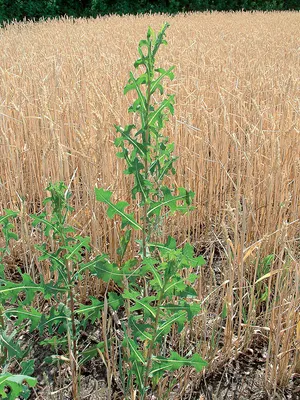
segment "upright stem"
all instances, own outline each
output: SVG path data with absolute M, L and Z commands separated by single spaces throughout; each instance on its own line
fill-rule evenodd
M 152 357 L 154 346 L 156 342 L 156 338 L 159 320 L 160 314 L 160 307 L 164 296 L 165 286 L 161 289 L 161 291 L 160 296 L 156 306 L 157 308 L 155 320 L 154 325 L 153 335 L 148 348 L 147 355 L 147 362 L 146 369 L 144 377 L 144 387 L 147 387 L 148 383 L 149 376 L 152 363 Z
M 152 68 L 151 63 L 151 46 L 149 46 L 148 51 L 148 64 L 147 69 L 148 81 L 146 93 L 146 103 L 145 126 L 145 144 L 144 142 L 145 150 L 145 158 L 144 162 L 145 170 L 145 179 L 148 179 L 149 168 L 148 165 L 148 148 L 150 136 L 149 133 L 149 114 L 151 95 L 151 72 L 150 68 Z M 143 248 L 143 258 L 147 257 L 146 256 L 146 238 L 148 230 L 148 225 L 147 214 L 148 208 L 147 204 L 146 199 L 144 199 L 143 212 L 143 232 L 142 236 Z
M 72 337 L 69 344 L 69 350 L 70 364 L 72 375 L 72 390 L 73 400 L 79 400 L 78 381 L 79 374 L 78 373 L 77 345 L 76 338 L 75 312 L 75 306 L 73 289 L 73 285 L 71 276 L 72 268 L 72 261 L 67 259 L 66 258 L 65 263 L 68 285 L 68 297 L 67 302 L 69 302 L 70 309 L 71 313 Z M 67 214 L 67 210 L 64 218 L 61 213 L 59 216 L 61 236 L 60 234 L 62 245 L 65 246 L 66 242 L 66 238 L 62 228 L 65 222 Z
M 69 300 L 71 313 L 72 333 L 72 348 L 70 352 L 70 361 L 72 376 L 72 392 L 74 400 L 79 400 L 78 385 L 78 367 L 77 352 L 76 333 L 76 329 L 74 313 L 75 312 L 74 301 L 74 297 L 71 278 L 71 262 L 69 259 L 66 263 L 67 276 L 69 288 Z

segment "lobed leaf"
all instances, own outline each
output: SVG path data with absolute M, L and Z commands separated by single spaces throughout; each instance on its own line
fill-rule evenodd
M 22 292 L 26 296 L 22 299 L 22 303 L 25 305 L 31 304 L 37 292 L 44 292 L 44 289 L 38 284 L 36 284 L 28 274 L 21 274 L 22 282 L 20 283 L 15 283 L 4 279 L 0 279 L 0 300 L 2 303 L 6 301 L 11 301 L 9 302 L 15 303 L 19 297 Z
M 20 307 L 5 310 L 5 314 L 7 318 L 12 319 L 10 318 L 14 317 L 14 325 L 19 326 L 26 320 L 30 321 L 30 328 L 29 332 L 33 332 L 37 327 L 40 321 L 42 314 L 33 307 L 32 306 L 27 310 L 24 306 L 20 305 L 18 306 Z
M 18 398 L 19 396 L 23 396 L 25 399 L 28 398 L 28 389 L 27 385 L 31 388 L 37 385 L 37 379 L 26 375 L 13 375 L 7 372 L 0 374 L 0 395 L 1 399 L 14 400 Z
M 104 304 L 103 302 L 98 300 L 97 298 L 90 296 L 91 303 L 90 305 L 86 305 L 80 304 L 78 310 L 76 310 L 76 314 L 79 315 L 83 315 L 85 319 L 85 325 L 84 323 L 85 327 L 89 319 L 93 325 L 94 324 L 96 320 L 101 319 L 101 316 Z
M 202 359 L 199 354 L 194 354 L 191 358 L 181 357 L 178 353 L 171 351 L 171 355 L 167 358 L 163 357 L 153 357 L 153 362 L 151 370 L 151 376 L 155 376 L 157 375 L 161 376 L 167 371 L 174 371 L 182 367 L 187 366 L 195 368 L 197 372 L 199 372 L 208 365 L 207 362 Z
M 123 201 L 119 202 L 115 204 L 111 201 L 112 192 L 101 189 L 95 188 L 96 197 L 97 201 L 103 202 L 104 203 L 108 205 L 108 207 L 107 214 L 109 218 L 113 218 L 116 214 L 117 215 L 121 216 L 122 222 L 122 227 L 123 229 L 126 225 L 130 225 L 133 229 L 137 230 L 141 230 L 142 229 L 140 225 L 136 222 L 133 216 L 133 213 L 129 214 L 127 214 L 123 209 L 129 205 L 127 202 Z
M 15 339 L 16 335 L 16 331 L 11 332 L 9 335 L 8 330 L 8 329 L 4 330 L 0 330 L 0 346 L 2 350 L 4 347 L 7 351 L 8 357 L 10 359 L 14 357 L 18 359 L 22 359 L 24 353 L 21 349 L 19 344 Z

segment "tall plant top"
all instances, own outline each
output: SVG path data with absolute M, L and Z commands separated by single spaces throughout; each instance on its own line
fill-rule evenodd
M 132 214 L 126 214 L 123 209 L 128 203 L 120 202 L 114 205 L 110 201 L 111 192 L 96 189 L 97 199 L 105 202 L 109 205 L 108 216 L 119 214 L 122 218 L 122 227 L 128 225 L 135 229 L 139 229 L 143 231 L 142 253 L 145 258 L 147 251 L 147 243 L 151 238 L 151 233 L 157 230 L 164 216 L 177 211 L 184 213 L 188 211 L 194 193 L 179 187 L 176 196 L 173 189 L 163 185 L 164 178 L 171 173 L 175 173 L 174 163 L 177 158 L 173 155 L 174 144 L 169 142 L 169 138 L 163 135 L 162 132 L 169 115 L 174 113 L 174 95 L 164 96 L 163 79 L 168 78 L 173 81 L 173 75 L 174 65 L 168 69 L 160 68 L 155 68 L 155 58 L 161 45 L 167 43 L 164 37 L 169 24 L 165 23 L 157 36 L 151 28 L 148 29 L 147 38 L 139 42 L 138 51 L 139 57 L 133 65 L 141 75 L 135 76 L 131 71 L 129 80 L 124 90 L 124 94 L 134 90 L 136 98 L 127 111 L 137 114 L 138 120 L 136 124 L 129 124 L 124 127 L 116 126 L 117 132 L 121 135 L 115 141 L 115 145 L 121 149 L 117 156 L 124 159 L 128 165 L 123 173 L 134 176 L 134 185 L 131 191 L 133 199 L 138 201 L 143 210 L 142 225 L 135 221 Z

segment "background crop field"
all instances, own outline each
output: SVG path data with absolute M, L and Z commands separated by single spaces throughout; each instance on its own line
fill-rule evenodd
M 222 13 L 167 16 L 119 17 L 115 16 L 92 20 L 66 20 L 11 25 L 0 31 L 0 192 L 0 213 L 5 208 L 21 209 L 23 213 L 20 223 L 22 239 L 15 247 L 12 257 L 12 265 L 18 264 L 31 273 L 40 269 L 47 277 L 47 266 L 37 263 L 34 243 L 40 241 L 39 232 L 28 228 L 26 214 L 40 211 L 43 191 L 49 181 L 63 180 L 71 185 L 74 196 L 74 221 L 79 231 L 91 236 L 95 254 L 104 251 L 114 256 L 120 228 L 119 220 L 112 221 L 106 218 L 104 207 L 95 202 L 94 185 L 112 190 L 122 199 L 130 196 L 122 171 L 124 167 L 116 161 L 113 143 L 116 134 L 114 124 L 132 123 L 133 115 L 126 112 L 132 98 L 123 96 L 123 89 L 136 56 L 137 41 L 144 37 L 148 24 L 157 30 L 166 19 L 172 24 L 166 35 L 169 44 L 157 61 L 163 67 L 175 65 L 175 80 L 167 85 L 167 92 L 176 96 L 175 115 L 166 128 L 179 156 L 174 184 L 195 190 L 195 210 L 189 216 L 175 218 L 175 223 L 165 222 L 162 233 L 175 235 L 180 243 L 190 239 L 197 252 L 204 254 L 208 264 L 200 270 L 197 285 L 202 311 L 193 328 L 201 352 L 213 370 L 243 349 L 259 336 L 267 343 L 265 379 L 267 388 L 271 391 L 277 386 L 285 386 L 294 372 L 300 373 L 300 267 L 299 263 L 300 203 L 300 13 L 275 13 Z M 100 282 L 91 282 L 87 277 L 78 290 L 84 298 L 89 293 L 98 294 L 103 290 Z

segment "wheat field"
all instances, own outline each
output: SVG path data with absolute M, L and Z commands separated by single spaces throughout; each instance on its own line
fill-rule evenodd
M 180 156 L 172 184 L 195 191 L 195 209 L 191 214 L 166 221 L 163 230 L 164 237 L 172 233 L 181 244 L 190 239 L 197 252 L 205 256 L 207 263 L 198 273 L 197 289 L 202 311 L 193 327 L 194 337 L 203 356 L 210 361 L 211 372 L 249 346 L 260 336 L 267 344 L 265 386 L 270 393 L 287 384 L 294 373 L 300 373 L 300 266 L 299 262 L 300 204 L 300 13 L 241 13 L 211 13 L 170 16 L 161 15 L 110 17 L 74 20 L 70 19 L 10 25 L 0 31 L 0 149 L 0 213 L 4 208 L 21 209 L 20 229 L 21 240 L 13 250 L 14 261 L 32 275 L 37 271 L 47 274 L 45 267 L 39 264 L 33 245 L 41 239 L 28 224 L 27 214 L 40 211 L 45 188 L 49 181 L 63 180 L 71 186 L 75 211 L 73 221 L 78 231 L 90 235 L 94 253 L 107 252 L 114 258 L 120 230 L 120 221 L 106 218 L 105 209 L 94 200 L 94 185 L 114 191 L 119 199 L 130 201 L 130 189 L 123 174 L 123 164 L 116 160 L 113 142 L 116 134 L 114 124 L 130 124 L 135 116 L 126 112 L 133 98 L 122 94 L 137 53 L 137 42 L 145 36 L 148 24 L 157 30 L 166 19 L 172 25 L 167 34 L 168 46 L 156 59 L 160 67 L 175 65 L 175 81 L 166 83 L 167 92 L 176 96 L 175 115 L 166 126 L 166 133 L 175 144 L 176 154 Z M 99 294 L 103 289 L 100 282 L 89 281 L 88 277 L 79 289 L 82 298 L 90 293 Z

